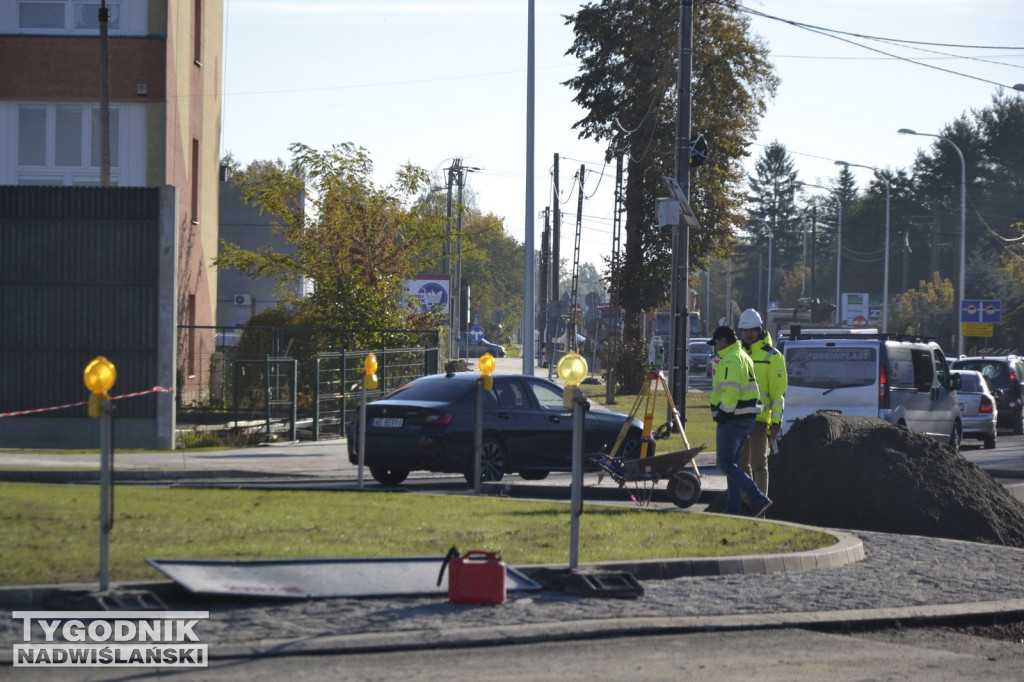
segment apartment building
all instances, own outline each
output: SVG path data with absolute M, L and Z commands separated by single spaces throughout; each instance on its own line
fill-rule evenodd
M 185 325 L 211 325 L 216 317 L 217 279 L 210 265 L 217 253 L 219 153 L 223 33 L 223 0 L 105 0 L 109 11 L 110 185 L 125 187 L 172 185 L 177 188 L 177 321 Z M 100 176 L 99 113 L 100 71 L 99 2 L 79 0 L 1 0 L 0 5 L 0 185 L 98 185 Z
M 212 263 L 217 254 L 224 0 L 103 0 L 108 12 L 106 52 L 100 48 L 100 2 L 83 0 L 0 0 L 0 203 L 0 237 L 8 266 L 0 281 L 0 296 L 7 311 L 22 320 L 17 333 L 0 337 L 0 370 L 11 388 L 0 392 L 0 411 L 47 407 L 79 398 L 82 388 L 78 365 L 96 353 L 120 357 L 116 392 L 172 386 L 176 395 L 200 385 L 201 374 L 182 359 L 200 357 L 213 336 L 176 332 L 179 326 L 212 326 L 216 318 L 217 278 Z M 174 408 L 169 393 L 119 404 L 121 446 L 173 448 Z M 0 420 L 0 445 L 79 443 L 95 431 L 75 409 Z M 108 68 L 110 189 L 100 188 L 100 66 L 104 57 Z

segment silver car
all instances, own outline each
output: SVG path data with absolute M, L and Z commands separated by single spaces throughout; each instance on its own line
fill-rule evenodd
M 996 446 L 998 411 L 995 397 L 991 392 L 984 376 L 977 370 L 950 370 L 961 377 L 961 386 L 957 393 L 963 428 L 963 437 L 983 440 L 985 449 L 992 449 Z

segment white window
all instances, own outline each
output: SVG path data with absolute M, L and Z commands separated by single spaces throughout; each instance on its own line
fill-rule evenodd
M 19 184 L 90 184 L 89 178 L 95 177 L 98 183 L 100 160 L 99 106 L 68 103 L 45 104 L 21 104 L 18 108 L 17 155 L 18 163 L 17 172 Z M 120 168 L 120 112 L 118 107 L 110 107 L 110 163 L 112 172 Z M 56 177 L 61 181 L 51 182 Z M 54 170 L 61 175 L 53 175 Z M 113 176 L 112 183 L 117 184 Z
M 21 33 L 59 34 L 64 33 L 97 35 L 99 30 L 99 11 L 102 3 L 83 0 L 17 0 L 16 28 Z M 121 13 L 127 9 L 129 0 L 108 0 L 106 6 L 109 11 L 108 30 L 111 34 L 124 33 L 125 24 Z

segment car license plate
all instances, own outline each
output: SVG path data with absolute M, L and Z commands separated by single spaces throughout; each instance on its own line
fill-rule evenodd
M 379 428 L 401 428 L 404 422 L 403 418 L 389 418 L 383 417 L 381 418 L 373 418 L 371 421 L 371 426 Z

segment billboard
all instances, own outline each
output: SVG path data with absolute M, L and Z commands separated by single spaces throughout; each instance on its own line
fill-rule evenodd
M 415 313 L 441 311 L 444 316 L 450 315 L 450 277 L 443 275 L 422 275 L 414 279 L 407 281 L 404 288 L 405 292 L 404 300 L 406 305 Z

